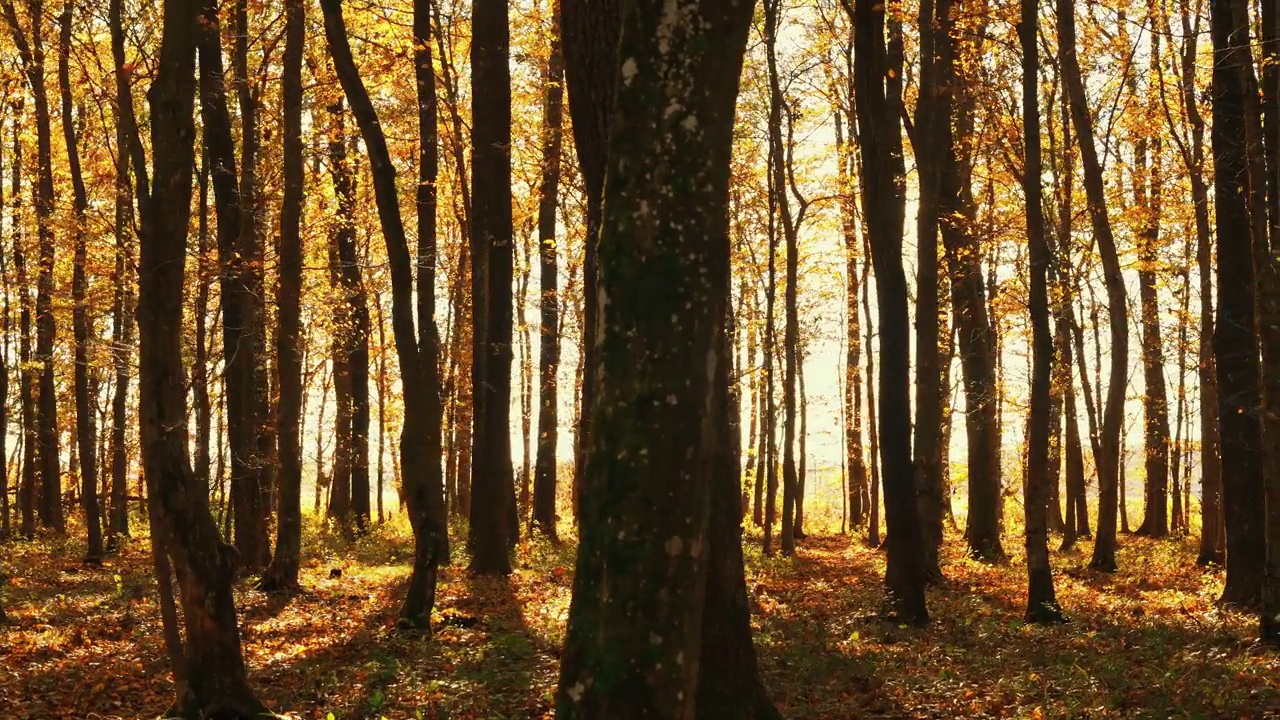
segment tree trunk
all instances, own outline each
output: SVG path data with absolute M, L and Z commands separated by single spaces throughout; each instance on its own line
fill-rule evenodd
M 138 324 L 140 333 L 140 415 L 144 466 L 153 506 L 153 528 L 163 589 L 168 579 L 168 558 L 176 572 L 186 631 L 184 652 L 173 652 L 173 667 L 178 683 L 177 701 L 166 716 L 250 719 L 266 711 L 247 684 L 231 585 L 235 572 L 233 551 L 222 543 L 208 508 L 207 485 L 193 474 L 187 456 L 185 383 L 181 352 L 186 239 L 189 225 L 195 131 L 193 119 L 195 45 L 200 14 L 197 3 L 166 0 L 161 46 L 155 79 L 150 92 L 155 183 L 153 196 L 143 196 Z
M 421 346 L 414 320 L 412 263 L 400 211 L 395 178 L 395 170 L 378 117 L 356 67 L 341 10 L 341 0 L 321 0 L 327 42 L 341 85 L 358 123 L 369 157 L 380 224 L 384 236 L 392 284 L 392 326 L 401 370 L 405 411 L 400 446 L 404 493 L 415 540 L 414 563 L 407 596 L 400 613 L 402 623 L 426 627 L 434 604 L 437 570 L 447 528 L 439 522 L 444 513 L 442 492 L 440 419 L 441 409 L 437 370 L 438 342 L 432 314 L 421 319 L 424 341 Z M 434 258 L 434 233 L 422 239 L 420 257 Z M 415 8 L 415 32 L 419 31 L 417 16 L 425 8 Z
M 512 298 L 513 256 L 512 205 L 510 187 L 511 90 L 510 86 L 508 6 L 500 0 L 480 0 L 473 9 L 472 78 L 473 154 L 472 199 L 475 204 L 471 242 L 474 315 L 472 374 L 475 432 L 472 439 L 471 569 L 477 573 L 507 576 L 511 570 L 509 551 L 514 492 L 510 429 L 510 369 L 512 361 Z
M 625 14 L 617 57 L 628 59 L 608 72 L 619 80 L 601 226 L 599 293 L 598 335 L 600 339 L 598 412 L 593 416 L 587 457 L 579 565 L 557 698 L 559 716 L 577 718 L 691 718 L 700 716 L 698 687 L 755 682 L 753 677 L 720 677 L 703 654 L 710 565 L 718 543 L 734 540 L 711 535 L 712 489 L 733 467 L 722 460 L 729 444 L 725 321 L 729 296 L 728 177 L 737 82 L 751 20 L 752 4 L 705 1 L 664 11 L 659 5 L 643 5 Z M 715 706 L 701 710 L 708 717 L 751 717 Z M 618 654 L 639 660 L 619 666 Z
M 862 299 L 863 313 L 867 320 L 866 330 L 867 366 L 866 378 L 868 419 L 869 453 L 871 463 L 869 504 L 868 543 L 871 547 L 879 547 L 881 543 L 880 524 L 880 472 L 879 425 L 877 421 L 875 354 L 872 350 L 873 328 L 870 303 L 869 282 L 872 259 L 870 235 L 868 231 L 864 236 L 864 260 L 862 274 Z
M 72 31 L 73 5 L 68 1 L 59 17 L 58 76 L 61 104 L 62 126 L 73 190 L 74 226 L 73 312 L 74 376 L 77 446 L 80 460 L 81 502 L 85 517 L 87 536 L 86 563 L 100 564 L 105 553 L 99 507 L 96 426 L 92 405 L 89 358 L 89 337 L 94 334 L 86 296 L 88 287 L 86 218 L 88 199 L 81 168 L 70 78 L 70 58 Z
M 265 572 L 260 587 L 269 591 L 292 591 L 297 589 L 301 554 L 301 501 L 302 461 L 300 428 L 302 416 L 302 353 L 299 338 L 301 324 L 300 303 L 304 252 L 301 225 L 304 200 L 304 167 L 302 129 L 302 61 L 305 39 L 305 8 L 302 0 L 289 0 L 285 9 L 285 47 L 282 74 L 282 106 L 284 194 L 280 220 L 277 359 L 279 383 L 278 437 L 279 445 L 279 503 L 276 548 L 270 565 Z
M 920 0 L 918 23 L 920 46 L 920 84 L 915 116 L 914 153 L 919 175 L 919 208 L 917 214 L 917 249 L 915 327 L 916 350 L 915 381 L 914 465 L 918 509 L 923 537 L 924 564 L 927 580 L 938 581 L 942 579 L 938 556 L 943 537 L 941 424 L 942 415 L 941 360 L 939 349 L 939 294 L 938 239 L 944 189 L 942 185 L 943 165 L 954 165 L 955 157 L 951 144 L 951 100 L 953 89 L 948 81 L 952 73 L 951 0 Z
M 1142 333 L 1142 357 L 1145 391 L 1143 399 L 1146 503 L 1144 519 L 1138 532 L 1156 538 L 1166 537 L 1169 532 L 1168 508 L 1170 435 L 1167 391 L 1164 373 L 1165 362 L 1160 323 L 1160 306 L 1157 288 L 1157 273 L 1161 206 L 1160 199 L 1162 178 L 1159 141 L 1150 147 L 1145 137 L 1139 137 L 1135 150 L 1135 204 L 1140 214 L 1140 227 L 1137 234 Z M 1148 150 L 1151 150 L 1151 164 L 1148 172 Z M 1152 41 L 1158 43 L 1158 34 Z
M 842 0 L 855 26 L 855 86 L 860 146 L 863 154 L 862 183 L 865 213 L 872 258 L 876 271 L 882 369 L 880 375 L 880 433 L 887 520 L 893 539 L 889 545 L 886 578 L 891 609 L 904 622 L 923 626 L 928 621 L 924 595 L 926 569 L 910 444 L 909 346 L 906 281 L 901 258 L 905 205 L 900 119 L 902 114 L 902 31 L 896 21 L 888 21 L 889 43 L 885 44 L 886 6 L 873 0 Z
M 1054 338 L 1050 323 L 1048 273 L 1051 257 L 1043 213 L 1041 145 L 1039 99 L 1039 71 L 1038 34 L 1039 0 L 1022 0 L 1019 34 L 1022 51 L 1022 95 L 1025 167 L 1022 174 L 1031 275 L 1029 301 L 1032 326 L 1033 361 L 1028 429 L 1028 466 L 1024 490 L 1025 546 L 1027 555 L 1028 585 L 1026 621 L 1036 623 L 1062 622 L 1064 618 L 1056 600 L 1047 544 L 1048 536 L 1045 508 L 1050 434 L 1050 398 L 1054 358 Z
M 558 421 L 558 378 L 560 355 L 560 325 L 556 228 L 562 143 L 563 95 L 563 59 L 560 46 L 560 7 L 557 1 L 552 8 L 549 56 L 544 78 L 545 88 L 542 146 L 543 150 L 538 225 L 540 271 L 539 400 L 536 470 L 534 480 L 533 521 L 550 538 L 556 538 L 556 493 Z
M 1211 24 L 1214 49 L 1212 142 L 1217 235 L 1218 316 L 1214 338 L 1220 422 L 1224 514 L 1226 522 L 1227 576 L 1221 602 L 1245 606 L 1257 603 L 1260 595 L 1265 549 L 1263 538 L 1262 433 L 1260 418 L 1252 411 L 1261 393 L 1257 347 L 1253 244 L 1248 203 L 1251 184 L 1259 179 L 1251 176 L 1247 157 L 1246 100 L 1249 96 L 1247 73 L 1252 61 L 1247 44 L 1248 24 L 1244 4 L 1233 0 L 1212 3 Z
M 1093 121 L 1088 105 L 1076 51 L 1075 4 L 1069 0 L 1057 0 L 1057 17 L 1059 41 L 1059 61 L 1062 67 L 1063 81 L 1067 88 L 1076 138 L 1082 160 L 1089 213 L 1105 276 L 1110 316 L 1110 375 L 1099 442 L 1100 453 L 1096 459 L 1100 486 L 1099 521 L 1091 568 L 1109 572 L 1115 570 L 1117 492 L 1121 462 L 1120 451 L 1128 362 L 1129 331 L 1128 326 L 1127 294 L 1106 205 L 1103 175 L 1094 140 Z
M 588 489 L 583 486 L 587 449 L 590 445 L 591 419 L 595 404 L 598 346 L 596 335 L 597 297 L 597 251 L 601 225 L 603 190 L 616 87 L 615 71 L 618 66 L 618 42 L 621 32 L 620 0 L 562 0 L 566 84 L 574 90 L 568 94 L 576 150 L 586 198 L 587 212 L 582 266 L 583 298 L 582 352 L 584 366 L 579 401 L 580 409 L 575 447 L 574 486 L 579 508 Z
M 862 380 L 861 360 L 862 346 L 859 304 L 860 278 L 857 262 L 860 252 L 855 222 L 856 212 L 856 195 L 854 191 L 854 155 L 853 136 L 855 132 L 852 116 L 841 117 L 841 108 L 835 108 L 835 129 L 840 196 L 841 228 L 844 240 L 846 281 L 845 296 L 846 332 L 844 398 L 844 437 L 846 460 L 849 474 L 848 501 L 850 530 L 863 525 L 869 512 L 867 473 L 862 437 Z M 848 140 L 844 135 L 846 121 L 848 125 Z M 846 62 L 850 63 L 852 58 L 846 55 Z
M 245 183 L 238 181 L 234 141 L 225 92 L 221 34 L 216 1 L 207 0 L 199 26 L 200 94 L 203 134 L 209 154 L 215 203 L 221 276 L 224 366 L 223 371 L 231 471 L 231 488 L 236 546 L 244 569 L 251 570 L 263 567 L 268 559 L 267 510 L 263 505 L 265 475 L 258 456 L 258 433 L 260 425 L 258 375 L 260 342 L 257 338 L 261 281 L 257 238 L 253 226 L 252 211 L 245 212 Z M 252 163 L 252 151 L 245 151 Z
M 56 323 L 53 312 L 55 252 L 54 223 L 54 184 L 52 170 L 51 116 L 46 85 L 43 40 L 43 0 L 33 0 L 29 7 L 30 31 L 24 31 L 11 0 L 3 0 L 0 7 L 10 28 L 25 79 L 33 97 L 37 139 L 37 173 L 34 203 L 37 223 L 39 264 L 35 307 L 36 345 L 32 362 L 39 365 L 35 444 L 38 467 L 36 479 L 40 493 L 38 508 L 40 524 L 62 533 L 65 529 L 62 507 L 57 406 L 55 390 L 53 349 L 56 337 Z

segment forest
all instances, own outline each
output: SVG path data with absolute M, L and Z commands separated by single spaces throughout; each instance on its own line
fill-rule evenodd
M 12 718 L 740 720 L 883 718 L 1261 718 L 1280 716 L 1280 2 L 1203 0 L 0 0 L 0 708 Z

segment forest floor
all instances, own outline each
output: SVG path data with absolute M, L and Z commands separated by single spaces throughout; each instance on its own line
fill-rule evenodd
M 929 591 L 933 623 L 920 630 L 876 619 L 882 596 L 883 554 L 843 535 L 815 535 L 802 542 L 795 558 L 762 558 L 757 536 L 747 541 L 748 581 L 764 680 L 785 718 L 823 720 L 850 718 L 1280 718 L 1280 656 L 1253 645 L 1254 619 L 1215 607 L 1223 573 L 1194 566 L 1194 540 L 1123 538 L 1117 574 L 1086 571 L 1089 543 L 1053 556 L 1059 598 L 1072 622 L 1045 628 L 1023 624 L 1025 569 L 1019 558 L 994 567 L 965 559 L 958 538 L 949 537 L 945 551 L 946 583 Z M 463 557 L 442 572 L 432 638 L 395 633 L 396 610 L 407 579 L 412 544 L 402 524 L 391 523 L 353 544 L 309 525 L 304 545 L 303 595 L 288 600 L 255 592 L 246 581 L 237 592 L 251 683 L 270 707 L 290 718 L 395 720 L 417 718 L 549 718 L 573 575 L 573 546 L 529 541 L 518 546 L 516 572 L 507 582 L 468 577 Z M 11 624 L 0 629 L 0 716 L 46 720 L 157 717 L 171 697 L 147 544 L 136 540 L 100 569 L 78 563 L 82 549 L 76 541 L 47 539 L 2 548 L 9 583 L 4 591 Z

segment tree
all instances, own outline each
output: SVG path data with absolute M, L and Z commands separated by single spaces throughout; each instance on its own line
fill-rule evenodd
M 261 569 L 269 562 L 268 507 L 263 505 L 267 483 L 259 432 L 265 416 L 265 391 L 259 387 L 262 344 L 262 305 L 261 248 L 255 227 L 255 213 L 250 206 L 253 168 L 238 176 L 235 146 L 224 81 L 221 33 L 217 0 L 206 0 L 199 29 L 200 100 L 203 137 L 211 163 L 211 183 L 214 191 L 222 300 L 223 372 L 231 471 L 231 488 L 236 548 L 245 569 Z M 256 162 L 256 122 L 251 115 L 244 119 L 243 155 L 250 164 Z
M 434 604 L 437 568 L 443 556 L 447 529 L 443 522 L 443 491 L 441 469 L 440 398 L 436 362 L 438 349 L 434 320 L 430 315 L 420 319 L 422 341 L 413 316 L 413 288 L 412 265 L 400 210 L 395 179 L 395 168 L 376 112 L 354 62 L 339 0 L 323 0 L 321 4 L 327 43 L 340 83 L 359 126 L 369 157 L 379 221 L 386 246 L 392 280 L 392 326 L 401 370 L 405 412 L 401 433 L 400 450 L 405 500 L 415 539 L 414 561 L 408 592 L 400 612 L 402 624 L 426 627 Z M 434 258 L 434 247 L 427 243 L 418 256 Z M 420 242 L 433 243 L 433 235 L 425 232 Z
M 85 515 L 87 538 L 86 562 L 96 564 L 101 562 L 104 552 L 98 492 L 96 441 L 96 430 L 90 396 L 89 338 L 93 330 L 86 296 L 88 283 L 86 214 L 88 207 L 88 198 L 81 167 L 70 76 L 70 60 L 73 13 L 73 5 L 69 0 L 59 18 L 58 72 L 63 132 L 72 184 L 74 214 L 73 329 L 75 369 L 74 374 L 77 446 L 79 451 L 82 505 Z
M 513 320 L 511 291 L 514 255 L 510 178 L 511 106 L 508 9 L 505 0 L 477 0 L 472 14 L 472 129 L 473 151 L 472 200 L 475 204 L 472 220 L 472 297 L 475 305 L 472 368 L 472 395 L 475 411 L 473 446 L 471 526 L 472 570 L 483 574 L 506 575 L 511 571 L 509 548 L 514 510 L 514 489 L 509 431 Z
M 37 173 L 34 203 L 37 221 L 38 253 L 37 294 L 35 304 L 36 344 L 31 361 L 39 364 L 38 400 L 35 406 L 35 458 L 39 465 L 32 466 L 39 492 L 39 523 L 60 532 L 66 529 L 62 509 L 59 436 L 54 368 L 54 345 L 56 337 L 56 322 L 53 311 L 55 240 L 53 228 L 54 196 L 51 132 L 51 116 L 45 79 L 45 58 L 43 44 L 44 0 L 32 0 L 28 7 L 29 30 L 23 29 L 12 0 L 3 0 L 0 4 L 21 61 L 21 66 L 33 98 L 37 139 Z
M 1025 167 L 1022 176 L 1026 207 L 1026 228 L 1030 252 L 1030 308 L 1033 331 L 1033 359 L 1027 473 L 1024 491 L 1025 538 L 1028 572 L 1027 622 L 1059 622 L 1063 619 L 1055 594 L 1047 544 L 1048 537 L 1046 507 L 1050 425 L 1049 408 L 1054 358 L 1054 338 L 1050 323 L 1048 272 L 1051 260 L 1043 213 L 1039 95 L 1038 0 L 1022 0 L 1019 34 L 1023 54 L 1022 89 Z
M 304 167 L 302 129 L 302 62 L 305 39 L 305 8 L 302 0 L 289 0 L 286 6 L 285 52 L 282 82 L 284 99 L 282 112 L 285 188 L 280 221 L 280 241 L 279 328 L 276 347 L 279 379 L 279 504 L 276 548 L 270 565 L 264 573 L 261 587 L 269 592 L 298 589 L 298 575 L 301 558 L 301 490 L 302 476 L 301 429 L 303 388 L 302 381 L 302 352 L 299 342 L 303 255 L 301 225 L 304 197 Z
M 1091 567 L 1107 572 L 1115 570 L 1117 492 L 1120 484 L 1121 458 L 1120 447 L 1128 364 L 1129 341 L 1127 295 L 1107 208 L 1102 168 L 1094 142 L 1093 120 L 1089 110 L 1076 50 L 1075 5 L 1069 0 L 1057 0 L 1058 53 L 1081 158 L 1090 219 L 1103 266 L 1110 316 L 1110 373 L 1096 460 L 1100 492 L 1098 527 Z
M 708 675 L 718 668 L 744 668 L 737 653 L 718 665 L 705 653 L 707 620 L 729 611 L 706 609 L 711 597 L 734 597 L 739 608 L 729 625 L 740 643 L 745 631 L 745 587 L 726 593 L 707 575 L 713 567 L 725 567 L 724 579 L 741 581 L 741 570 L 732 561 L 737 535 L 720 536 L 716 516 L 729 526 L 738 524 L 735 463 L 728 462 L 729 432 L 726 317 L 729 310 L 728 172 L 738 80 L 753 8 L 751 4 L 708 1 L 674 7 L 645 1 L 627 9 L 592 7 L 589 12 L 605 26 L 623 28 L 612 74 L 617 100 L 614 129 L 609 138 L 599 253 L 599 292 L 610 301 L 599 305 L 600 379 L 586 462 L 577 575 L 557 697 L 558 714 L 574 718 L 703 717 L 768 717 L 768 707 L 750 713 L 728 710 L 700 692 L 703 687 L 759 688 L 754 666 L 732 676 Z M 732 690 L 725 701 L 753 701 L 763 695 Z M 568 17 L 566 12 L 566 55 L 572 56 Z M 569 74 L 570 98 L 574 97 L 575 75 Z M 576 120 L 581 104 L 570 106 Z
M 862 160 L 863 207 L 876 278 L 882 364 L 879 379 L 879 437 L 887 522 L 891 535 L 886 576 L 891 609 L 904 621 L 921 626 L 929 621 L 924 598 L 926 574 L 910 447 L 909 348 L 906 281 L 901 259 L 905 205 L 901 128 L 902 50 L 901 30 L 894 21 L 886 21 L 885 5 L 871 0 L 841 0 L 855 27 L 854 87 Z M 884 39 L 887 23 L 890 40 Z
M 197 0 L 165 0 L 161 47 L 150 97 L 154 181 L 149 194 L 139 193 L 142 211 L 139 308 L 140 410 L 144 471 L 151 499 L 157 565 L 163 594 L 168 586 L 170 560 L 178 578 L 179 599 L 185 618 L 185 642 L 181 646 L 173 641 L 179 630 L 173 618 L 166 617 L 166 637 L 178 686 L 177 700 L 165 716 L 249 719 L 266 712 L 248 686 L 231 586 L 235 572 L 233 551 L 222 542 L 208 507 L 207 485 L 193 474 L 187 454 L 185 378 L 182 363 L 182 302 L 194 156 L 195 43 L 200 35 L 201 9 Z
M 557 398 L 560 355 L 560 325 L 556 228 L 562 143 L 564 61 L 560 42 L 560 8 L 558 3 L 553 7 L 549 55 L 544 77 L 545 87 L 542 151 L 542 170 L 538 214 L 538 230 L 540 273 L 539 408 L 537 426 L 537 451 L 534 482 L 533 517 L 535 524 L 551 538 L 556 538 L 556 451 L 558 435 L 558 415 Z

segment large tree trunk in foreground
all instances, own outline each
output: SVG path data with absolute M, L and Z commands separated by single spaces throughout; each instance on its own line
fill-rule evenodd
M 889 23 L 890 42 L 885 41 L 886 6 L 874 0 L 844 0 L 855 27 L 855 86 L 860 145 L 863 153 L 862 183 L 867 230 L 875 270 L 880 320 L 880 443 L 887 523 L 893 540 L 889 543 L 886 580 L 891 608 L 905 623 L 924 624 L 928 621 L 924 592 L 926 573 L 910 446 L 909 346 L 906 279 L 901 258 L 905 207 L 901 129 L 901 85 L 902 49 L 901 28 Z
M 302 61 L 305 37 L 305 10 L 303 0 L 289 0 L 286 4 L 285 51 L 283 73 L 283 149 L 284 193 L 280 222 L 280 274 L 278 296 L 278 316 L 277 355 L 279 386 L 278 434 L 279 448 L 278 488 L 279 492 L 278 526 L 275 553 L 261 583 L 263 589 L 279 591 L 297 589 L 301 547 L 301 493 L 302 471 L 301 439 L 302 399 L 302 350 L 300 346 L 300 297 L 302 292 L 303 246 L 301 224 L 304 199 L 304 166 L 302 132 Z
M 1024 495 L 1025 539 L 1028 573 L 1027 622 L 1061 622 L 1063 618 L 1056 599 L 1047 544 L 1048 534 L 1045 509 L 1050 433 L 1049 409 L 1054 357 L 1054 336 L 1050 323 L 1048 272 L 1051 260 L 1043 213 L 1041 148 L 1039 103 L 1038 0 L 1022 0 L 1019 33 L 1023 55 L 1022 63 L 1023 77 L 1022 88 L 1025 167 L 1022 180 L 1026 206 L 1026 218 L 1031 276 L 1029 301 L 1033 335 L 1033 359 L 1028 437 L 1028 464 Z
M 437 341 L 433 318 L 423 318 L 423 337 L 428 339 L 420 346 L 414 316 L 412 264 L 399 206 L 394 166 L 375 110 L 354 62 L 341 9 L 341 0 L 323 0 L 321 4 L 328 47 L 345 95 L 358 122 L 369 157 L 380 224 L 385 241 L 392 284 L 392 325 L 402 377 L 405 411 L 400 443 L 401 463 L 405 500 L 415 538 L 415 555 L 408 593 L 400 612 L 402 624 L 426 627 L 434 604 L 437 568 L 446 545 L 442 537 L 448 530 L 440 521 L 443 516 L 440 421 L 441 409 L 437 370 Z
M 1100 494 L 1098 527 L 1091 567 L 1103 571 L 1115 571 L 1117 493 L 1119 489 L 1121 457 L 1120 448 L 1127 380 L 1129 340 L 1127 294 L 1107 208 L 1102 167 L 1096 151 L 1092 117 L 1088 105 L 1076 50 L 1075 5 L 1071 0 L 1057 0 L 1058 52 L 1083 166 L 1084 182 L 1092 226 L 1103 267 L 1110 317 L 1110 350 L 1111 360 L 1107 395 L 1104 407 L 1097 460 Z
M 614 70 L 619 83 L 600 246 L 600 314 L 596 320 L 601 340 L 599 397 L 591 425 L 577 574 L 557 698 L 558 716 L 569 718 L 638 718 L 755 717 L 715 704 L 699 706 L 699 688 L 754 685 L 754 675 L 722 654 L 723 668 L 734 668 L 735 676 L 717 677 L 717 665 L 703 654 L 707 616 L 730 616 L 727 607 L 707 608 L 712 583 L 727 596 L 743 597 L 708 577 L 721 551 L 732 569 L 731 548 L 739 536 L 720 537 L 712 514 L 738 516 L 734 463 L 724 462 L 730 440 L 725 325 L 729 292 L 728 175 L 737 84 L 752 14 L 752 4 L 708 1 L 665 11 L 660 3 L 643 3 L 625 16 L 618 56 L 628 59 Z M 719 504 L 712 501 L 718 477 L 724 493 Z M 747 624 L 738 622 L 738 642 Z
M 207 485 L 191 471 L 187 448 L 185 379 L 182 362 L 184 274 L 194 159 L 194 46 L 200 12 L 196 0 L 166 0 L 163 37 L 155 79 L 150 92 L 155 185 L 153 194 L 143 200 L 138 323 L 140 338 L 140 414 L 144 470 L 154 510 L 153 523 L 162 592 L 167 589 L 169 559 L 177 576 L 180 602 L 185 619 L 185 647 L 180 651 L 170 643 L 178 686 L 177 704 L 165 715 L 194 719 L 212 717 L 249 720 L 267 712 L 248 687 L 231 586 L 235 572 L 233 551 L 222 542 L 208 507 Z

